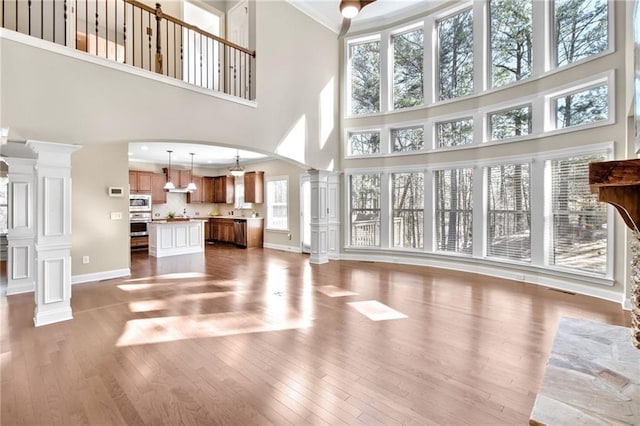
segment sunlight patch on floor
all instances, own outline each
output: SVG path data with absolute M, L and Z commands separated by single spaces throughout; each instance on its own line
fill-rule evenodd
M 316 287 L 317 291 L 329 297 L 342 297 L 349 296 L 358 295 L 358 293 L 352 291 L 346 290 L 336 286 L 330 285 L 324 285 L 326 286 L 320 286 Z
M 208 277 L 209 275 L 205 273 L 193 272 L 186 272 L 182 273 L 174 273 L 158 275 L 132 279 L 124 280 L 124 282 L 129 282 L 129 283 L 145 281 L 152 280 L 179 279 L 200 278 Z
M 181 316 L 135 319 L 127 322 L 123 333 L 116 344 L 117 347 L 177 341 L 188 339 L 226 336 L 242 334 L 292 329 L 307 328 L 312 325 L 312 318 L 296 315 L 290 315 L 286 318 L 275 317 L 265 312 L 226 312 L 222 313 Z
M 351 302 L 347 304 L 355 308 L 359 312 L 374 321 L 409 318 L 408 316 L 389 307 L 377 301 L 370 300 L 370 301 Z

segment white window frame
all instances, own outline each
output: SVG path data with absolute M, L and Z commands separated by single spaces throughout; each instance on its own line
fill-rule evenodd
M 289 204 L 290 195 L 289 176 L 274 176 L 266 179 L 266 201 L 265 199 L 266 207 L 266 218 L 265 229 L 271 231 L 289 232 L 290 226 L 290 202 Z M 272 201 L 270 197 L 269 185 L 275 182 L 282 182 L 282 181 L 286 182 L 287 194 L 286 210 L 287 214 L 286 219 L 287 223 L 287 227 L 277 227 L 271 225 L 272 213 L 271 215 L 273 205 Z
M 547 18 L 549 25 L 549 30 L 548 50 L 549 54 L 547 70 L 564 70 L 570 67 L 582 64 L 589 61 L 614 52 L 615 50 L 615 9 L 616 5 L 614 0 L 607 0 L 608 15 L 607 30 L 608 44 L 607 48 L 601 52 L 561 66 L 557 66 L 557 42 L 555 32 L 555 0 L 552 0 L 544 3 L 548 3 Z
M 389 44 L 389 69 L 385 76 L 388 81 L 389 90 L 388 111 L 390 112 L 394 111 L 403 112 L 423 108 L 429 103 L 425 95 L 427 90 L 425 78 L 427 71 L 425 60 L 428 53 L 426 47 L 428 32 L 424 19 L 404 26 L 395 29 L 389 32 L 388 42 Z M 395 108 L 394 87 L 395 89 L 395 76 L 394 72 L 395 58 L 393 46 L 393 38 L 403 34 L 417 30 L 422 28 L 423 34 L 423 79 L 422 86 L 423 90 L 422 97 L 422 103 L 411 107 Z M 381 85 L 382 81 L 384 72 L 381 72 Z
M 517 141 L 530 138 L 535 134 L 534 123 L 534 112 L 535 114 L 534 106 L 532 102 L 520 103 L 509 106 L 509 107 L 492 110 L 486 113 L 484 122 L 486 131 L 484 142 L 487 143 L 491 143 L 509 141 Z M 501 139 L 492 139 L 492 133 L 491 116 L 497 114 L 503 113 L 518 109 L 525 108 L 527 106 L 531 112 L 531 119 L 529 133 L 525 135 L 514 136 Z
M 388 79 L 388 70 L 385 71 L 388 60 L 385 49 L 385 54 L 383 57 L 383 45 L 386 43 L 381 34 L 378 32 L 361 37 L 345 39 L 344 60 L 345 89 L 343 95 L 343 104 L 345 107 L 345 117 L 351 118 L 368 117 L 382 114 L 386 111 L 383 107 L 383 100 L 385 96 L 383 89 L 383 74 Z M 380 111 L 371 113 L 361 114 L 353 114 L 352 109 L 352 99 L 351 95 L 352 91 L 352 66 L 350 54 L 350 46 L 354 44 L 360 44 L 379 41 L 380 51 Z
M 416 124 L 418 125 L 402 126 L 393 126 L 389 128 L 389 149 L 390 153 L 395 154 L 412 154 L 419 153 L 425 151 L 427 144 L 427 134 L 425 130 L 425 126 L 422 124 Z M 411 130 L 409 129 L 422 129 L 422 146 L 419 150 L 401 151 L 394 151 L 394 144 L 393 131 Z

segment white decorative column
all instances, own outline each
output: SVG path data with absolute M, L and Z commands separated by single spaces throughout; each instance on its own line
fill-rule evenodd
M 36 160 L 32 158 L 5 158 L 9 167 L 8 180 L 8 232 L 7 237 L 8 245 L 7 270 L 8 276 L 6 294 L 11 295 L 35 291 L 36 280 L 35 257 L 36 224 L 35 192 L 35 168 Z
M 327 200 L 328 178 L 329 172 L 317 170 L 310 170 L 311 217 L 310 216 L 311 239 L 311 245 L 310 262 L 317 264 L 327 263 L 329 261 L 328 250 L 328 216 Z
M 26 145 L 37 155 L 35 179 L 37 230 L 35 244 L 37 279 L 35 293 L 34 325 L 39 326 L 61 321 L 72 319 L 71 302 L 71 155 L 79 146 L 31 141 L 27 141 Z
M 327 245 L 328 257 L 331 259 L 338 259 L 340 254 L 340 214 L 339 210 L 340 202 L 340 172 L 333 172 L 328 175 L 327 184 L 327 215 L 328 237 Z

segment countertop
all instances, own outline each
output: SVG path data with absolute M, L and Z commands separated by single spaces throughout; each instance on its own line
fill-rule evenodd
M 171 219 L 167 218 L 154 218 L 151 223 L 164 223 L 181 222 L 201 220 L 218 219 L 223 219 L 246 220 L 263 220 L 265 217 L 248 217 L 237 215 L 219 215 L 215 216 L 197 216 L 184 218 L 182 217 L 176 217 Z

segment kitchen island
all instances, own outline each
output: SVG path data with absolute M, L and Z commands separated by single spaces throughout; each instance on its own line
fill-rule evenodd
M 204 224 L 203 220 L 193 219 L 178 220 L 154 221 L 149 224 L 149 255 L 156 257 L 163 257 L 177 255 L 199 253 L 204 252 Z

